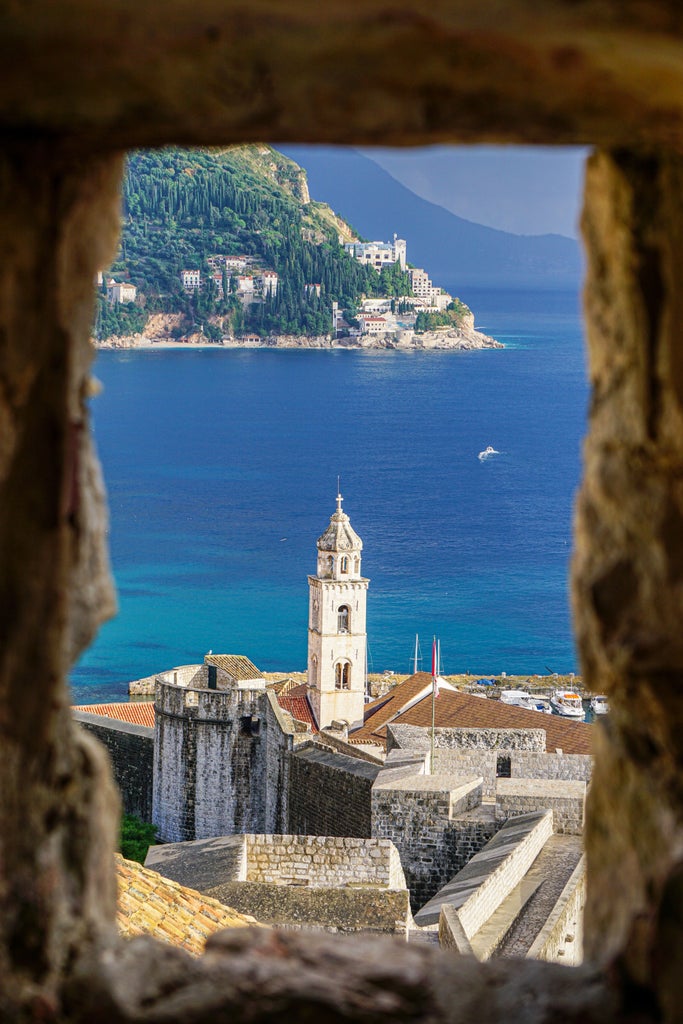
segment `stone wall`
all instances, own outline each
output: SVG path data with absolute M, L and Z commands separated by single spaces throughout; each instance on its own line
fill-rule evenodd
M 372 833 L 372 786 L 382 766 L 323 749 L 310 741 L 288 756 L 289 785 L 288 800 L 289 809 L 287 831 L 295 834 L 328 836 L 369 837 Z
M 440 748 L 435 751 L 435 771 L 440 774 L 449 774 L 455 777 L 461 777 L 476 776 L 482 778 L 482 796 L 489 798 L 495 797 L 497 773 L 500 755 L 498 751 L 479 748 L 467 749 L 456 749 Z M 506 753 L 503 757 L 509 759 L 510 755 Z
M 357 888 L 349 887 L 310 887 L 306 886 L 242 882 L 222 885 L 209 891 L 208 895 L 240 912 L 252 915 L 260 922 L 287 929 L 300 929 L 348 934 L 359 932 L 366 934 L 389 934 L 406 938 L 411 920 L 408 890 L 392 890 L 367 886 Z
M 110 757 L 114 780 L 120 793 L 124 813 L 133 815 L 148 823 L 152 821 L 152 807 L 153 799 L 152 786 L 154 751 L 154 729 L 84 712 L 73 712 L 74 719 L 105 746 Z
M 287 782 L 286 750 L 291 749 L 292 734 L 284 718 L 274 707 L 272 696 L 264 689 L 194 690 L 157 682 L 155 705 L 156 719 L 155 734 L 153 818 L 163 841 L 179 841 L 244 832 L 285 831 Z
M 567 966 L 573 966 L 581 963 L 583 954 L 583 908 L 585 903 L 586 887 L 585 854 L 572 874 L 546 923 L 527 953 L 527 959 L 543 960 L 561 963 Z
M 498 779 L 496 801 L 496 816 L 501 822 L 512 816 L 521 815 L 542 809 L 552 809 L 555 832 L 561 834 L 581 834 L 583 830 L 586 793 L 586 783 L 553 780 L 511 779 Z
M 490 829 L 496 827 L 492 819 L 486 821 L 480 814 L 482 779 L 454 779 L 450 777 L 412 774 L 410 769 L 401 777 L 389 756 L 387 769 L 381 773 L 372 791 L 372 835 L 391 840 L 398 850 L 411 897 L 412 909 L 420 908 L 462 865 L 464 850 L 459 843 L 463 832 L 468 850 L 477 844 L 476 833 L 489 837 Z M 475 812 L 474 819 L 470 818 L 471 811 Z
M 437 750 L 446 749 L 469 750 L 521 750 L 543 752 L 546 747 L 546 735 L 543 729 L 454 728 L 435 728 L 435 746 Z M 387 753 L 396 748 L 419 750 L 429 750 L 431 730 L 419 726 L 395 725 L 387 726 Z
M 522 751 L 515 751 L 510 754 L 511 777 L 516 778 L 543 779 L 589 782 L 592 774 L 593 759 L 591 755 L 581 754 L 574 754 L 542 753 Z
M 246 881 L 279 884 L 303 884 L 316 887 L 329 887 L 352 885 L 369 885 L 395 889 L 405 889 L 405 880 L 397 850 L 390 841 L 379 839 L 361 839 L 321 836 L 283 835 L 248 835 L 247 840 L 247 868 Z

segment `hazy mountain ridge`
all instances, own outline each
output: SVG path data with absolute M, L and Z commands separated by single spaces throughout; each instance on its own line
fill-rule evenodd
M 581 255 L 578 243 L 562 235 L 515 235 L 466 220 L 418 196 L 377 164 L 356 150 L 336 147 L 284 146 L 280 150 L 307 170 L 309 190 L 313 196 L 322 196 L 333 209 L 369 237 L 388 238 L 395 232 L 408 241 L 408 258 L 411 263 L 427 268 L 435 282 L 452 290 L 464 286 L 490 287 L 575 288 L 581 279 Z

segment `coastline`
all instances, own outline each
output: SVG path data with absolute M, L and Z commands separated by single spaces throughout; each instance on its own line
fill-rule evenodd
M 259 340 L 236 338 L 224 338 L 216 342 L 209 342 L 202 336 L 194 335 L 184 339 L 173 340 L 169 338 L 150 337 L 144 334 L 125 336 L 115 336 L 102 342 L 92 341 L 97 350 L 109 351 L 196 350 L 295 349 L 347 351 L 474 351 L 486 349 L 504 349 L 504 345 L 493 338 L 474 330 L 443 328 L 419 334 L 409 331 L 402 332 L 400 336 L 364 336 L 361 341 L 354 338 L 334 339 L 328 336 L 270 336 Z

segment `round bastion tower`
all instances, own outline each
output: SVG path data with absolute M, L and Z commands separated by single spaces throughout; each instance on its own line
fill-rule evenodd
M 345 721 L 351 724 L 362 720 L 364 707 L 366 654 L 366 600 L 369 580 L 361 576 L 361 560 L 362 542 L 351 526 L 348 515 L 342 511 L 342 496 L 338 493 L 336 510 L 331 517 L 329 526 L 318 540 L 317 574 L 309 578 L 308 681 L 313 706 L 319 727 L 329 726 L 333 721 Z

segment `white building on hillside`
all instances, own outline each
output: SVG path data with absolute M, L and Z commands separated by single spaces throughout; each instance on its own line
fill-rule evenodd
M 183 269 L 180 274 L 182 286 L 185 291 L 190 291 L 199 290 L 201 287 L 201 273 L 199 270 L 191 269 Z
M 356 242 L 345 243 L 345 249 L 348 253 L 362 264 L 374 266 L 378 272 L 385 266 L 390 266 L 398 262 L 402 270 L 406 270 L 406 240 L 398 239 L 396 233 L 392 242 L 375 241 L 366 243 Z
M 137 289 L 134 284 L 117 282 L 111 279 L 107 283 L 107 299 L 110 304 L 123 303 L 130 303 L 136 301 Z

